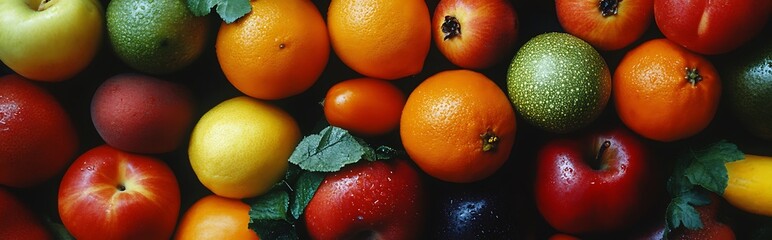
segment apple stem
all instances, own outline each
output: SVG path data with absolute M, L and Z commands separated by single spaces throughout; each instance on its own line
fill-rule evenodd
M 688 68 L 687 66 L 686 70 L 686 74 L 685 78 L 693 87 L 696 86 L 697 83 L 703 80 L 702 76 L 699 73 L 698 69 L 696 68 Z
M 601 169 L 602 167 L 602 156 L 611 145 L 611 142 L 607 140 L 605 140 L 598 151 L 598 152 L 595 159 L 595 169 Z
M 126 189 L 126 187 L 122 184 L 118 184 L 117 187 L 118 190 L 121 191 L 125 191 Z
M 599 3 L 599 9 L 603 17 L 606 17 L 618 14 L 618 10 L 619 4 L 622 0 L 600 0 Z
M 480 136 L 482 140 L 482 148 L 483 152 L 494 151 L 496 150 L 499 140 L 499 138 L 490 130 L 489 130 L 484 133 L 480 135 Z
M 39 11 L 43 11 L 43 10 L 47 9 L 47 3 L 48 3 L 52 0 L 44 0 L 42 1 L 41 1 L 39 5 L 37 10 Z
M 458 23 L 458 19 L 452 16 L 445 16 L 444 18 L 444 22 L 441 26 L 441 30 L 445 35 L 443 40 L 447 40 L 457 36 L 461 34 L 461 27 L 459 21 Z

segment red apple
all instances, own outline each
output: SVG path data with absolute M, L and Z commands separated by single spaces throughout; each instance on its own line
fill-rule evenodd
M 106 143 L 116 148 L 126 151 L 140 153 L 160 153 L 169 152 L 177 148 L 185 139 L 192 123 L 194 107 L 191 93 L 185 86 L 153 77 L 135 74 L 121 74 L 106 80 L 96 91 L 91 102 L 91 115 L 95 128 Z
M 4 188 L 0 186 L 0 239 L 53 239 L 53 237 L 38 216 L 23 203 L 11 193 Z
M 65 227 L 78 240 L 98 239 L 169 239 L 173 233 L 180 207 L 180 192 L 174 173 L 165 163 L 155 158 L 123 152 L 107 145 L 103 145 L 88 151 L 80 156 L 69 168 L 62 179 L 58 196 L 58 208 L 61 219 Z
M 363 162 L 346 167 L 340 171 L 328 175 L 318 189 L 305 210 L 305 220 L 309 236 L 314 239 L 417 239 L 423 229 L 424 213 L 422 184 L 417 170 L 405 160 L 385 160 L 373 162 Z
M 558 231 L 577 235 L 615 232 L 631 226 L 652 207 L 657 194 L 653 184 L 657 179 L 646 149 L 641 140 L 626 129 L 618 128 L 611 128 L 593 131 L 579 136 L 558 138 L 549 141 L 539 150 L 535 183 L 535 200 L 539 211 L 548 223 Z
M 654 0 L 654 16 L 658 27 L 667 38 L 693 51 L 704 54 L 719 54 L 732 51 L 751 39 L 761 31 L 768 20 L 772 7 L 772 1 L 764 0 Z
M 653 0 L 555 0 L 558 20 L 565 31 L 586 41 L 597 48 L 604 50 L 616 50 L 626 47 L 642 36 L 651 24 L 653 13 Z
M 463 68 L 474 69 L 482 69 L 490 67 L 501 61 L 506 57 L 512 57 L 515 50 L 514 46 L 519 28 L 516 11 L 508 0 L 441 0 L 435 9 L 432 22 L 432 28 L 434 41 L 441 53 L 452 63 Z
M 17 75 L 7 75 L 0 78 L 0 185 L 15 187 L 27 187 L 38 184 L 61 173 L 74 156 L 78 147 L 78 140 L 74 126 L 64 109 L 55 98 L 44 89 Z

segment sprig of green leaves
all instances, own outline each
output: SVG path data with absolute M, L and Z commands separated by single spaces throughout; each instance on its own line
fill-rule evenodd
M 216 7 L 216 11 L 223 21 L 227 23 L 231 23 L 244 16 L 251 11 L 250 0 L 187 0 L 188 7 L 195 16 L 204 16 L 209 14 L 212 9 Z
M 298 239 L 297 229 L 295 225 L 301 217 L 306 207 L 323 181 L 327 173 L 338 171 L 345 166 L 362 160 L 373 161 L 393 158 L 402 152 L 386 146 L 372 148 L 363 140 L 352 135 L 347 131 L 338 127 L 328 126 L 318 133 L 306 136 L 296 147 L 289 159 L 290 165 L 283 180 L 276 184 L 270 192 L 251 200 L 250 219 L 249 228 L 256 232 L 263 239 Z
M 725 140 L 721 140 L 708 146 L 696 149 L 690 148 L 678 155 L 676 164 L 672 175 L 668 180 L 667 186 L 672 198 L 666 209 L 666 227 L 663 238 L 667 240 L 667 233 L 671 230 L 682 226 L 691 229 L 699 229 L 703 226 L 698 213 L 694 207 L 710 204 L 710 199 L 704 194 L 706 190 L 722 195 L 727 186 L 728 176 L 725 163 L 743 159 L 744 155 L 735 145 Z

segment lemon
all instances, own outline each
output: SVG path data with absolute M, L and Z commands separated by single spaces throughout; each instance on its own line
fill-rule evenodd
M 205 45 L 209 25 L 206 18 L 194 16 L 187 7 L 186 0 L 111 0 L 107 7 L 106 14 L 108 37 L 114 51 L 121 60 L 131 67 L 143 72 L 153 74 L 164 74 L 173 72 L 187 66 L 199 57 Z
M 215 194 L 224 197 L 240 199 L 258 196 L 268 191 L 272 186 L 283 178 L 289 164 L 288 159 L 300 139 L 300 130 L 294 118 L 282 109 L 266 102 L 245 96 L 241 96 L 224 101 L 211 109 L 201 117 L 192 132 L 188 152 L 191 166 L 201 183 Z

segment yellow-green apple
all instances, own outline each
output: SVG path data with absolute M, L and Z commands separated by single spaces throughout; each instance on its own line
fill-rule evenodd
M 0 4 L 0 60 L 18 74 L 33 80 L 46 81 L 60 81 L 68 79 L 85 69 L 91 62 L 99 48 L 103 36 L 104 14 L 100 3 L 95 0 L 2 0 Z
M 313 239 L 415 239 L 419 238 L 424 220 L 424 194 L 420 177 L 416 168 L 404 160 L 384 160 L 373 162 L 363 162 L 345 167 L 341 171 L 330 174 L 324 180 L 307 206 L 305 212 L 305 220 L 309 236 Z
M 183 85 L 148 76 L 136 74 L 121 74 L 108 79 L 99 86 L 92 99 L 91 106 L 91 117 L 97 131 L 107 144 L 125 151 L 140 153 L 160 153 L 169 152 L 177 148 L 185 139 L 193 119 L 194 106 L 191 92 Z
M 597 48 L 604 50 L 616 50 L 626 47 L 642 36 L 651 24 L 653 17 L 653 0 L 556 0 L 555 3 L 558 21 L 565 31 L 586 41 Z
M 7 75 L 0 77 L 0 185 L 15 187 L 29 187 L 50 179 L 64 170 L 75 155 L 78 147 L 78 138 L 74 126 L 65 110 L 54 97 L 43 88 L 28 80 L 18 75 Z
M 37 239 L 41 240 L 48 239 L 53 239 L 53 237 L 41 220 L 31 209 L 10 192 L 6 189 L 0 186 L 0 239 Z
M 642 141 L 635 135 L 621 127 L 603 129 L 590 129 L 587 133 L 569 137 L 559 137 L 551 140 L 541 147 L 538 154 L 535 184 L 535 197 L 537 208 L 547 222 L 558 231 L 571 234 L 589 234 L 606 233 L 624 230 L 643 217 L 656 201 L 657 197 L 655 183 L 658 179 L 647 149 Z
M 58 196 L 58 209 L 63 225 L 78 240 L 101 239 L 170 239 L 177 220 L 180 207 L 180 190 L 174 174 L 166 164 L 156 158 L 124 152 L 106 145 L 102 145 L 85 152 L 70 166 L 61 181 Z
M 516 11 L 508 0 L 441 0 L 436 7 L 432 21 L 432 32 L 435 43 L 442 54 L 452 63 L 463 68 L 476 69 L 482 69 L 490 67 L 507 57 L 511 57 L 515 50 L 513 46 L 516 41 L 519 26 Z

